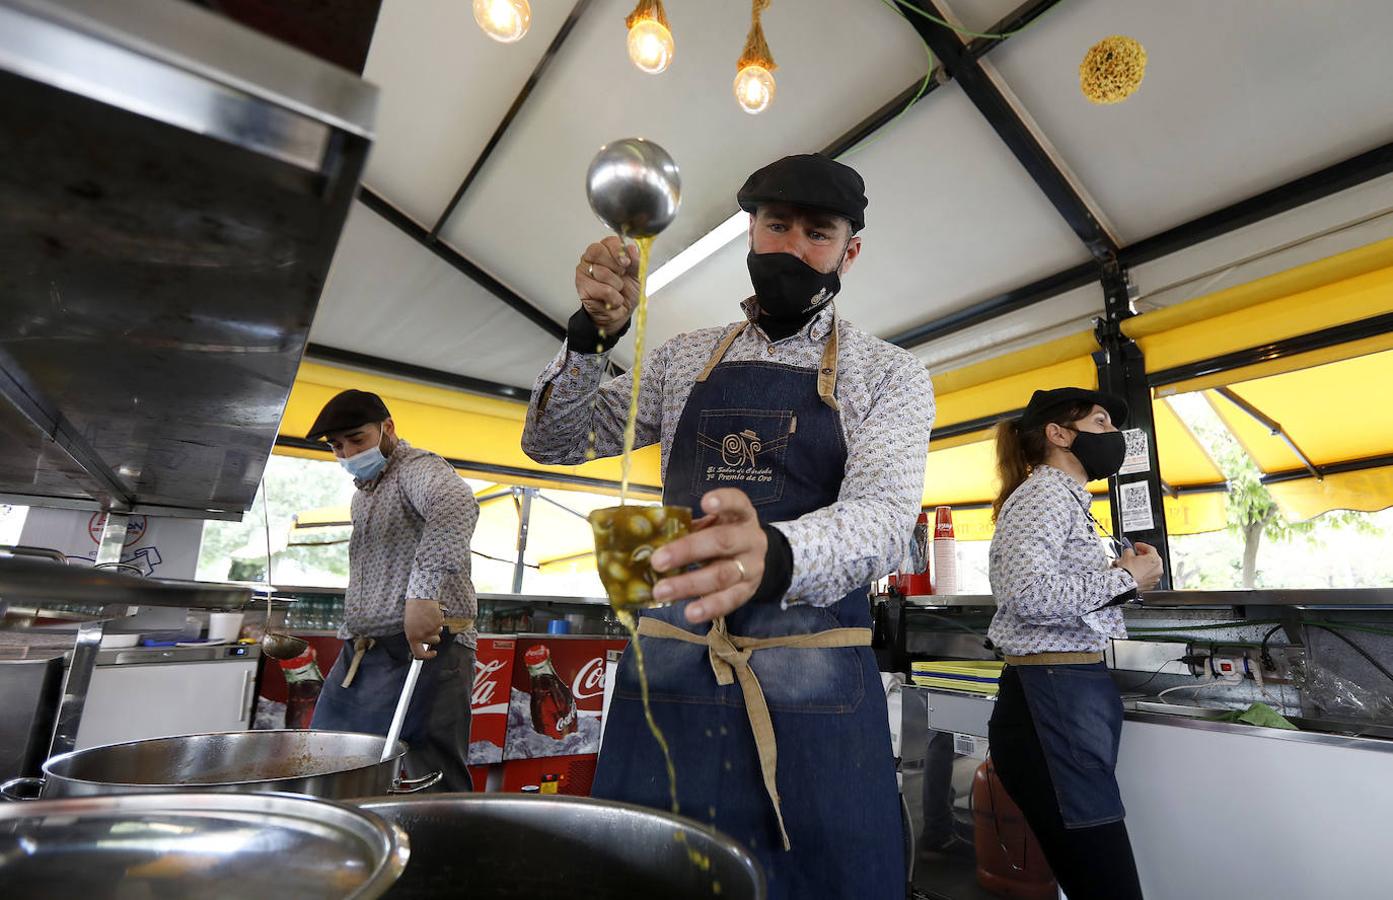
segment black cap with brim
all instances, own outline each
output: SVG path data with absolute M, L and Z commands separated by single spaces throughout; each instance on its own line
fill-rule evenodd
M 381 398 L 373 393 L 357 390 L 346 390 L 333 397 L 324 407 L 307 434 L 308 440 L 321 440 L 328 434 L 357 428 L 366 424 L 381 422 L 391 417 L 390 413 Z
M 1021 418 L 1021 429 L 1030 429 L 1043 426 L 1062 408 L 1077 403 L 1102 406 L 1109 414 L 1115 427 L 1122 427 L 1130 413 L 1127 402 L 1119 396 L 1103 392 L 1074 387 L 1064 387 L 1050 390 L 1038 390 L 1034 392 Z
M 754 172 L 737 193 L 737 201 L 744 211 L 754 213 L 761 204 L 783 203 L 830 212 L 848 219 L 853 233 L 865 228 L 865 211 L 867 204 L 864 181 L 854 169 L 829 157 L 818 154 L 802 154 L 782 158 Z

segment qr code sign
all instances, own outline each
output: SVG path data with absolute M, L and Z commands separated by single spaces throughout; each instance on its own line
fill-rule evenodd
M 1122 512 L 1122 530 L 1127 533 L 1150 530 L 1154 527 L 1154 523 L 1148 485 L 1145 481 L 1122 484 L 1119 490 Z
M 1119 474 L 1124 475 L 1148 471 L 1150 467 L 1149 463 L 1148 442 L 1146 432 L 1140 429 L 1130 429 L 1122 432 L 1125 442 L 1125 456 Z

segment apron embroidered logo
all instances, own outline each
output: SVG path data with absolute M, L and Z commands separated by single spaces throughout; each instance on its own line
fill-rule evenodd
M 722 465 L 708 465 L 703 469 L 707 483 L 732 483 L 746 486 L 769 485 L 776 481 L 775 465 L 759 465 L 759 457 L 785 447 L 789 441 L 786 436 L 766 443 L 755 430 L 747 428 L 737 433 L 729 433 L 718 443 L 704 434 L 699 434 L 699 443 L 714 450 L 719 450 Z M 758 503 L 758 497 L 751 498 Z
M 742 466 L 747 464 L 752 468 L 755 464 L 755 459 L 762 449 L 762 444 L 757 434 L 753 430 L 747 429 L 739 434 L 733 434 L 727 435 L 722 444 L 722 457 L 727 466 Z

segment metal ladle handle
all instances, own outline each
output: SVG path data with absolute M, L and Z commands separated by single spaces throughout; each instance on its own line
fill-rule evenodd
M 408 707 L 423 664 L 424 660 L 413 656 L 412 661 L 387 734 L 380 762 L 385 762 L 392 756 L 395 745 L 398 741 Z

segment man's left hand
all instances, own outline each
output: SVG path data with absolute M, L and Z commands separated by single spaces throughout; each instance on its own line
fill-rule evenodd
M 652 556 L 651 563 L 655 570 L 668 571 L 696 564 L 703 565 L 700 569 L 663 579 L 654 586 L 654 598 L 660 602 L 697 597 L 685 610 L 686 619 L 693 623 L 705 622 L 732 612 L 749 601 L 757 590 L 763 577 L 768 540 L 759 522 L 757 514 L 747 495 L 738 489 L 728 488 L 708 492 L 702 497 L 701 508 L 707 515 L 693 524 L 692 533 L 661 548 Z
M 423 660 L 433 658 L 438 654 L 431 647 L 441 642 L 440 632 L 444 626 L 443 614 L 437 601 L 430 599 L 407 599 L 405 605 L 403 628 L 412 656 Z

